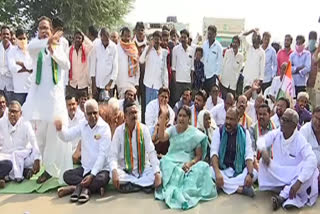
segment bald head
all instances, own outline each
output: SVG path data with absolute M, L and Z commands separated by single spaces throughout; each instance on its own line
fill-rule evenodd
M 116 32 L 113 32 L 111 33 L 110 38 L 115 44 L 118 44 L 119 36 L 118 32 L 114 31 Z
M 231 107 L 234 105 L 234 98 L 233 94 L 229 93 L 227 93 L 226 98 L 224 102 L 225 111 L 226 111 Z
M 298 124 L 299 122 L 299 117 L 298 113 L 294 110 L 290 108 L 287 108 L 284 113 L 283 116 L 287 117 L 285 118 L 290 118 L 293 123 Z

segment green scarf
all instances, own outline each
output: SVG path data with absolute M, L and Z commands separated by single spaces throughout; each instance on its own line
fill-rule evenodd
M 138 171 L 141 176 L 143 172 L 145 165 L 145 148 L 143 132 L 140 124 L 139 121 L 136 125 L 136 135 L 138 158 Z M 133 169 L 134 165 L 133 155 L 132 144 L 132 134 L 129 130 L 127 126 L 125 126 L 125 142 L 124 151 L 126 168 L 125 170 L 126 172 L 131 173 Z
M 40 52 L 38 56 L 37 63 L 36 81 L 36 84 L 39 85 L 41 81 L 42 72 L 42 68 L 44 55 L 44 50 L 40 51 Z M 51 58 L 52 71 L 53 79 L 53 83 L 56 85 L 58 82 L 58 64 L 54 61 L 52 57 Z
M 236 146 L 236 155 L 234 163 L 235 171 L 234 177 L 240 174 L 241 174 L 245 166 L 245 158 L 246 138 L 246 134 L 243 128 L 238 124 L 237 127 Z M 222 134 L 220 146 L 219 151 L 219 165 L 220 169 L 226 169 L 226 167 L 224 163 L 225 155 L 227 147 L 228 139 L 228 135 L 226 131 L 225 126 L 223 126 L 222 130 Z

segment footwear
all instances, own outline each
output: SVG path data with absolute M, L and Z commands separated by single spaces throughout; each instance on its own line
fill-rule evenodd
M 247 196 L 253 198 L 255 197 L 255 193 L 253 187 L 252 186 L 250 187 L 243 187 L 243 191 L 242 194 Z
M 5 186 L 5 180 L 1 179 L 0 180 L 0 189 L 3 189 Z
M 100 195 L 102 198 L 105 194 L 105 189 L 106 188 L 102 187 L 100 189 Z
M 87 188 L 82 188 L 82 190 L 78 200 L 78 202 L 83 203 L 87 203 L 85 202 L 89 201 L 90 197 L 90 190 Z
M 141 187 L 140 187 L 129 182 L 128 183 L 120 185 L 119 192 L 122 193 L 130 193 L 137 192 L 141 190 Z
M 77 202 L 79 199 L 79 197 L 82 191 L 82 189 L 81 185 L 77 185 L 74 191 L 70 197 L 70 201 L 73 202 Z
M 58 197 L 61 198 L 68 195 L 73 193 L 75 191 L 76 187 L 77 186 L 65 186 L 67 187 L 62 187 L 57 190 Z
M 15 182 L 20 183 L 22 183 L 24 179 L 22 178 L 17 178 L 16 177 Z
M 24 178 L 28 179 L 29 180 L 33 175 L 33 170 L 29 168 L 25 168 L 27 169 L 24 169 L 23 174 Z
M 290 204 L 286 204 L 284 207 L 284 209 L 289 210 L 297 208 L 299 208 L 294 205 Z
M 284 199 L 280 196 L 276 195 L 271 197 L 273 211 L 275 211 L 279 209 L 282 205 L 284 201 Z
M 141 190 L 146 193 L 149 194 L 154 192 L 154 186 L 152 185 L 147 187 L 142 187 Z
M 50 179 L 52 176 L 46 171 L 44 171 L 37 180 L 36 182 L 39 184 L 43 183 Z

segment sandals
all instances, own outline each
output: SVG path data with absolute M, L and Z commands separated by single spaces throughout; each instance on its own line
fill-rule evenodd
M 0 189 L 3 189 L 5 186 L 5 180 L 1 179 L 0 180 Z
M 141 187 L 140 187 L 129 182 L 128 183 L 120 185 L 119 192 L 122 193 L 130 193 L 137 192 L 141 190 Z
M 62 187 L 57 190 L 58 197 L 61 198 L 68 195 L 73 193 L 75 191 L 76 187 L 77 186 L 65 186 L 67 187 Z
M 82 188 L 81 194 L 80 195 L 78 199 L 78 202 L 83 203 L 87 203 L 85 202 L 89 201 L 90 197 L 90 190 L 87 188 Z
M 39 184 L 41 184 L 45 182 L 51 178 L 52 176 L 46 171 L 44 171 L 37 180 L 36 182 Z
M 79 199 L 80 195 L 82 191 L 82 189 L 81 185 L 77 185 L 75 189 L 75 190 L 70 197 L 70 201 L 73 202 L 77 202 Z
M 33 170 L 28 168 L 26 168 L 27 169 L 24 169 L 23 173 L 24 179 L 25 177 L 28 181 L 33 175 Z
M 276 195 L 271 197 L 273 211 L 275 211 L 279 209 L 282 205 L 284 201 L 284 199 L 280 196 Z

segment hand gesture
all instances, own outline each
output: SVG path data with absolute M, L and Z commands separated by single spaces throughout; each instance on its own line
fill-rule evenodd
M 112 172 L 112 181 L 115 188 L 118 189 L 120 188 L 120 183 L 118 174 L 116 169 L 115 168 Z
M 294 199 L 296 197 L 297 193 L 299 190 L 302 184 L 298 179 L 295 184 L 291 187 L 289 194 L 289 199 Z
M 62 121 L 60 120 L 56 120 L 54 123 L 55 126 L 57 131 L 61 131 L 62 129 Z
M 63 31 L 57 31 L 56 33 L 49 38 L 48 43 L 48 48 L 51 54 L 53 54 L 53 47 L 57 45 L 58 44 L 60 39 L 63 34 Z
M 91 175 L 86 176 L 82 181 L 80 184 L 81 186 L 86 188 L 89 187 L 93 180 L 94 176 L 90 174 Z
M 192 166 L 192 163 L 190 162 L 188 162 L 184 164 L 182 168 L 186 174 L 191 168 Z
M 255 80 L 252 85 L 252 90 L 256 91 L 260 89 L 260 80 Z
M 222 188 L 224 185 L 224 179 L 221 173 L 221 172 L 217 173 L 216 174 L 216 184 L 218 188 Z
M 253 183 L 253 181 L 252 177 L 248 174 L 245 178 L 245 183 L 243 184 L 247 187 L 251 187 Z
M 35 160 L 33 165 L 33 169 L 32 169 L 34 174 L 37 174 L 40 170 L 40 160 Z
M 161 176 L 159 172 L 158 171 L 155 175 L 154 187 L 157 189 L 157 188 L 161 186 L 162 182 L 162 180 Z

